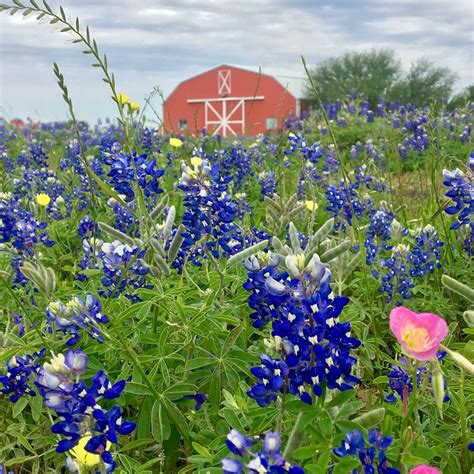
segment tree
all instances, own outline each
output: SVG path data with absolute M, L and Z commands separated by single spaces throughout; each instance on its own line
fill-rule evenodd
M 453 110 L 456 108 L 461 108 L 466 106 L 469 104 L 474 104 L 474 84 L 471 84 L 464 89 L 460 94 L 458 94 L 448 103 L 447 108 L 449 110 Z
M 314 83 L 323 102 L 334 101 L 345 97 L 353 90 L 361 97 L 368 99 L 371 106 L 375 106 L 381 97 L 385 96 L 399 76 L 400 72 L 400 62 L 393 51 L 388 49 L 374 50 L 362 52 L 349 52 L 339 57 L 329 58 L 317 66 L 310 74 Z M 309 84 L 306 88 L 306 96 L 311 99 L 316 100 L 314 92 Z
M 454 84 L 457 79 L 457 75 L 448 68 L 436 66 L 433 62 L 426 58 L 420 58 L 412 64 L 410 70 L 407 75 L 393 84 L 388 94 L 388 98 L 395 101 L 399 100 L 403 103 L 411 103 L 417 106 L 424 106 L 436 101 L 441 102 L 445 101 L 451 96 Z

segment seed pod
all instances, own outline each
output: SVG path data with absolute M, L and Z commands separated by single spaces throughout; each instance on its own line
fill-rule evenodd
M 469 374 L 473 376 L 474 376 L 474 364 L 473 364 L 466 358 L 462 355 L 457 352 L 451 350 L 444 346 L 441 348 L 447 352 L 455 364 L 460 368 Z
M 287 247 L 286 249 L 285 247 L 287 246 L 284 246 L 278 237 L 274 236 L 273 235 L 272 242 L 273 247 L 277 253 L 283 256 L 289 255 Z
M 163 273 L 167 275 L 169 275 L 171 273 L 169 267 L 165 261 L 162 257 L 162 256 L 156 253 L 153 258 L 155 263 L 161 271 Z
M 227 262 L 227 267 L 230 267 L 245 260 L 247 258 L 261 250 L 262 250 L 268 245 L 268 241 L 262 241 L 247 248 L 229 258 Z
M 346 240 L 341 243 L 335 247 L 322 254 L 320 258 L 323 263 L 327 263 L 334 259 L 346 251 L 350 248 L 352 244 L 350 240 Z
M 176 211 L 175 206 L 171 206 L 169 209 L 167 217 L 163 227 L 163 241 L 165 242 L 167 241 L 172 229 L 173 224 L 176 216 Z
M 455 292 L 466 299 L 468 301 L 474 303 L 474 289 L 473 289 L 453 278 L 446 275 L 442 275 L 441 281 L 444 286 L 449 289 Z
M 468 310 L 463 313 L 463 317 L 466 323 L 470 328 L 474 327 L 474 311 L 470 310 Z
M 172 263 L 176 257 L 180 248 L 184 238 L 181 233 L 183 233 L 185 228 L 182 224 L 180 224 L 174 237 L 170 245 L 170 247 L 168 253 L 168 259 L 169 263 Z
M 302 252 L 299 239 L 297 230 L 292 221 L 289 224 L 289 234 L 290 240 L 294 254 L 301 254 Z
M 164 208 L 168 203 L 169 199 L 167 195 L 165 195 L 158 204 L 152 211 L 149 216 L 154 220 L 159 216 Z
M 432 374 L 432 379 L 431 381 L 435 400 L 441 419 L 443 419 L 443 402 L 445 394 L 444 391 L 444 381 L 443 374 L 440 368 L 437 362 Z
M 385 408 L 376 408 L 362 415 L 351 420 L 352 421 L 359 424 L 365 428 L 369 428 L 381 423 L 384 417 L 385 413 Z
M 98 222 L 99 228 L 108 234 L 118 239 L 123 243 L 129 244 L 130 245 L 134 245 L 134 240 L 130 237 L 118 230 L 102 222 Z

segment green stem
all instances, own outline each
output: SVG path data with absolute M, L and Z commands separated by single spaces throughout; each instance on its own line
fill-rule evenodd
M 294 424 L 286 445 L 285 449 L 283 453 L 283 458 L 287 460 L 291 458 L 292 454 L 297 447 L 301 444 L 302 437 L 304 432 L 302 425 L 304 420 L 304 412 L 300 412 Z

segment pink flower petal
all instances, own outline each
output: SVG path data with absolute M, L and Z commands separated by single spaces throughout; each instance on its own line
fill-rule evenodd
M 418 360 L 423 361 L 428 360 L 434 357 L 439 348 L 440 343 L 444 340 L 448 333 L 448 327 L 445 321 L 440 316 L 430 313 L 416 313 L 404 307 L 397 307 L 392 310 L 390 314 L 390 329 L 406 352 Z

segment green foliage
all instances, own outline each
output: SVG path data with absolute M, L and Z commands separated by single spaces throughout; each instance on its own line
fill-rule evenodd
M 422 58 L 413 62 L 407 75 L 394 83 L 388 92 L 387 98 L 394 101 L 400 100 L 403 103 L 410 103 L 418 106 L 422 106 L 437 101 L 441 103 L 446 100 L 451 96 L 457 76 L 449 68 L 436 66 L 433 62 L 426 58 Z
M 338 57 L 332 57 L 321 62 L 310 73 L 323 103 L 332 102 L 348 96 L 353 91 L 357 92 L 357 97 L 367 99 L 372 110 L 383 96 L 390 100 L 422 106 L 436 102 L 442 103 L 451 96 L 457 75 L 448 68 L 435 65 L 429 58 L 421 58 L 413 62 L 408 73 L 404 74 L 400 61 L 393 50 L 388 49 L 374 50 L 362 52 L 350 52 Z M 469 87 L 465 93 L 456 98 L 451 107 L 462 105 L 466 105 L 466 101 L 472 101 Z M 307 85 L 305 95 L 309 98 L 317 101 L 312 87 Z
M 353 89 L 361 97 L 367 98 L 372 107 L 376 104 L 380 98 L 386 95 L 392 86 L 400 72 L 400 63 L 393 50 L 373 50 L 362 52 L 349 52 L 339 57 L 333 57 L 323 61 L 311 72 L 311 76 L 318 90 L 323 102 L 334 101 L 346 97 Z M 314 99 L 313 90 L 308 87 L 305 95 Z

